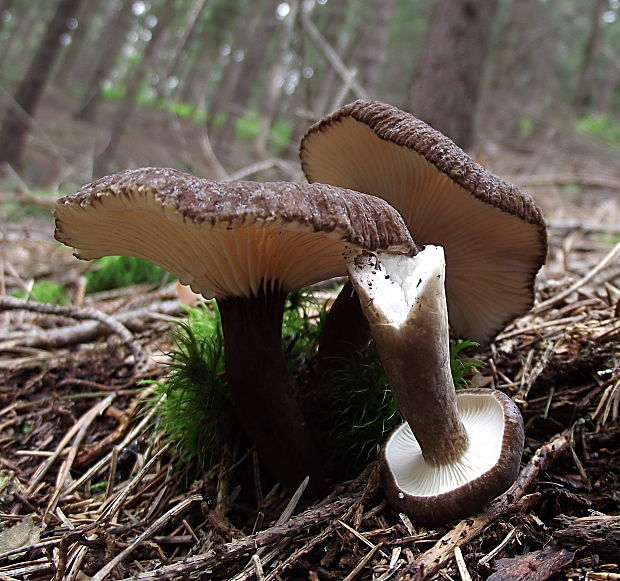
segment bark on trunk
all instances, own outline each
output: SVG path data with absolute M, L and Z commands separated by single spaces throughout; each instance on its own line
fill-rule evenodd
M 465 150 L 471 148 L 474 141 L 474 122 L 493 21 L 495 17 L 497 0 L 436 0 L 431 16 L 421 57 L 417 67 L 417 73 L 410 92 L 410 108 L 411 112 L 448 136 Z
M 101 57 L 86 90 L 85 97 L 80 108 L 75 115 L 79 119 L 92 123 L 96 121 L 99 107 L 102 99 L 101 90 L 105 81 L 111 74 L 117 59 L 125 44 L 125 39 L 132 22 L 132 0 L 124 0 L 120 9 L 106 26 L 101 39 Z
M 23 153 L 30 126 L 30 120 L 36 115 L 36 111 L 41 101 L 52 67 L 62 48 L 60 41 L 61 35 L 69 30 L 68 25 L 69 20 L 78 13 L 83 0 L 61 0 L 57 7 L 52 19 L 32 60 L 24 78 L 18 88 L 14 98 L 14 106 L 9 108 L 6 113 L 0 131 L 0 163 L 4 162 L 18 169 L 22 163 Z

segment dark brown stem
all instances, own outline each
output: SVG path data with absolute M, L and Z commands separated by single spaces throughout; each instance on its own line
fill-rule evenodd
M 370 332 L 368 322 L 362 311 L 358 297 L 351 283 L 347 282 L 332 305 L 326 317 L 325 324 L 320 336 L 315 371 L 320 378 L 328 378 L 336 370 L 342 367 L 343 360 L 350 359 L 352 355 L 367 346 L 370 340 Z
M 455 390 L 450 368 L 449 344 L 447 336 L 437 337 L 436 313 L 420 313 L 403 328 L 398 329 L 389 325 L 373 326 L 372 333 L 377 345 L 390 345 L 389 349 L 378 349 L 383 366 L 390 382 L 390 388 L 396 399 L 400 409 L 415 435 L 427 463 L 434 465 L 450 463 L 460 458 L 468 444 L 468 437 L 457 411 Z
M 272 291 L 248 298 L 234 297 L 218 301 L 223 326 L 225 368 L 235 410 L 248 436 L 256 446 L 260 459 L 287 488 L 296 488 L 307 475 L 311 477 L 309 486 L 316 488 L 320 480 L 319 459 L 299 404 L 297 386 L 287 368 L 285 357 L 281 348 L 281 330 L 285 296 L 283 291 Z
M 394 395 L 402 412 L 419 444 L 426 462 L 434 465 L 449 464 L 459 459 L 467 448 L 469 439 L 458 413 L 455 390 L 450 365 L 449 332 L 444 282 L 445 272 L 443 250 L 429 246 L 414 258 L 384 256 L 383 263 L 370 261 L 363 267 L 350 263 L 349 272 L 359 294 L 362 308 L 369 323 L 371 333 Z M 395 314 L 393 305 L 399 292 L 405 298 L 399 315 Z M 363 268 L 372 273 L 369 279 L 359 274 Z M 405 280 L 400 279 L 402 272 L 409 272 Z

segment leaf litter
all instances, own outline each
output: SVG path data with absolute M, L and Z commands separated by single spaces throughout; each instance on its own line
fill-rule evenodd
M 307 506 L 301 493 L 286 496 L 277 486 L 262 490 L 257 457 L 236 446 L 226 451 L 221 461 L 197 479 L 188 479 L 175 468 L 175 448 L 156 432 L 152 409 L 144 405 L 150 387 L 140 387 L 140 380 L 161 378 L 171 330 L 183 314 L 171 284 L 156 290 L 142 287 L 87 296 L 80 305 L 48 310 L 0 299 L 0 579 L 250 579 L 359 580 L 482 579 L 619 579 L 620 554 L 620 368 L 618 362 L 620 330 L 620 269 L 618 245 L 602 244 L 599 231 L 551 225 L 549 261 L 539 280 L 537 307 L 504 330 L 492 344 L 475 354 L 488 364 L 475 377 L 476 384 L 497 387 L 515 398 L 524 416 L 527 437 L 522 470 L 514 486 L 477 516 L 430 531 L 387 507 L 374 461 L 355 479 L 336 485 L 322 501 Z

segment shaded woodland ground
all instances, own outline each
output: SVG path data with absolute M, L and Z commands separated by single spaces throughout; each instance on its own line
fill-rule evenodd
M 516 485 L 480 515 L 433 530 L 420 529 L 385 505 L 374 462 L 358 477 L 335 487 L 321 503 L 307 507 L 276 489 L 259 492 L 254 488 L 252 455 L 231 456 L 196 481 L 186 482 L 174 468 L 175 451 L 157 432 L 145 402 L 148 391 L 139 380 L 160 378 L 166 369 L 161 364 L 171 344 L 169 332 L 182 313 L 172 286 L 131 288 L 83 297 L 74 291 L 73 304 L 61 313 L 45 312 L 45 307 L 16 308 L 9 298 L 2 299 L 2 338 L 0 342 L 0 518 L 5 529 L 0 535 L 1 579 L 182 579 L 194 574 L 201 579 L 469 579 L 617 579 L 620 556 L 620 457 L 618 341 L 620 334 L 619 210 L 620 166 L 613 151 L 583 138 L 557 134 L 549 141 L 538 140 L 519 151 L 498 151 L 484 158 L 486 165 L 530 191 L 545 210 L 549 223 L 550 247 L 548 261 L 539 279 L 537 307 L 501 333 L 479 356 L 486 363 L 475 383 L 496 386 L 514 397 L 524 416 L 527 437 L 522 470 Z M 50 278 L 77 289 L 85 265 L 52 240 L 51 201 L 25 186 L 34 177 L 25 175 L 21 186 L 3 193 L 7 218 L 2 230 L 3 287 L 10 290 L 32 279 Z M 151 115 L 126 141 L 128 165 L 165 164 L 174 143 L 150 140 L 150 131 L 161 134 L 165 121 Z M 79 152 L 82 127 L 70 125 L 70 118 L 52 114 L 53 99 L 43 129 L 70 151 Z M 294 158 L 251 177 L 301 179 Z M 52 157 L 37 143 L 26 155 L 34 175 Z M 253 156 L 242 148 L 219 160 L 223 166 L 241 167 L 239 161 Z M 135 376 L 130 350 L 148 354 L 148 366 Z M 123 323 L 131 334 L 129 342 L 110 330 L 108 315 Z M 180 123 L 185 146 L 197 137 Z

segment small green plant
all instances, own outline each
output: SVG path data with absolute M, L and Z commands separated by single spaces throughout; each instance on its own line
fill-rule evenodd
M 529 137 L 533 134 L 535 127 L 533 120 L 528 118 L 521 118 L 518 123 L 518 128 L 519 136 L 524 139 Z
M 53 281 L 46 280 L 42 280 L 35 283 L 28 295 L 24 290 L 20 289 L 16 290 L 13 295 L 18 298 L 24 298 L 28 297 L 31 300 L 38 302 L 57 305 L 69 305 L 69 295 L 65 287 Z
M 259 134 L 261 130 L 261 122 L 256 113 L 250 112 L 246 112 L 246 114 L 236 120 L 234 127 L 235 134 L 239 139 L 248 140 L 255 139 Z
M 475 348 L 479 347 L 479 343 L 471 340 L 466 340 L 459 343 L 453 343 L 450 348 L 451 370 L 456 389 L 464 389 L 469 387 L 472 378 L 475 374 L 477 370 L 485 366 L 484 361 L 463 355 L 463 351 L 469 348 Z
M 270 142 L 273 148 L 277 151 L 281 151 L 287 148 L 293 137 L 294 131 L 294 127 L 289 123 L 281 121 L 276 121 L 271 128 L 270 135 Z
M 620 234 L 608 232 L 599 236 L 599 242 L 606 246 L 612 247 L 620 242 Z
M 101 90 L 103 98 L 108 101 L 121 101 L 125 95 L 126 91 L 126 87 L 123 85 L 117 86 L 106 87 Z
M 575 125 L 577 132 L 587 134 L 603 141 L 615 147 L 620 147 L 620 122 L 606 115 L 594 114 L 584 116 L 577 121 Z
M 169 374 L 163 382 L 157 382 L 152 401 L 157 403 L 156 413 L 160 427 L 166 438 L 175 444 L 182 466 L 189 472 L 204 470 L 214 464 L 220 456 L 224 441 L 231 427 L 236 425 L 224 375 L 223 344 L 219 314 L 206 304 L 188 310 L 188 318 L 175 333 L 175 346 L 170 353 Z
M 172 278 L 163 269 L 145 260 L 133 257 L 123 256 L 107 256 L 93 261 L 93 267 L 86 273 L 87 283 L 87 293 L 97 292 L 129 286 L 135 284 L 146 283 L 155 285 Z

